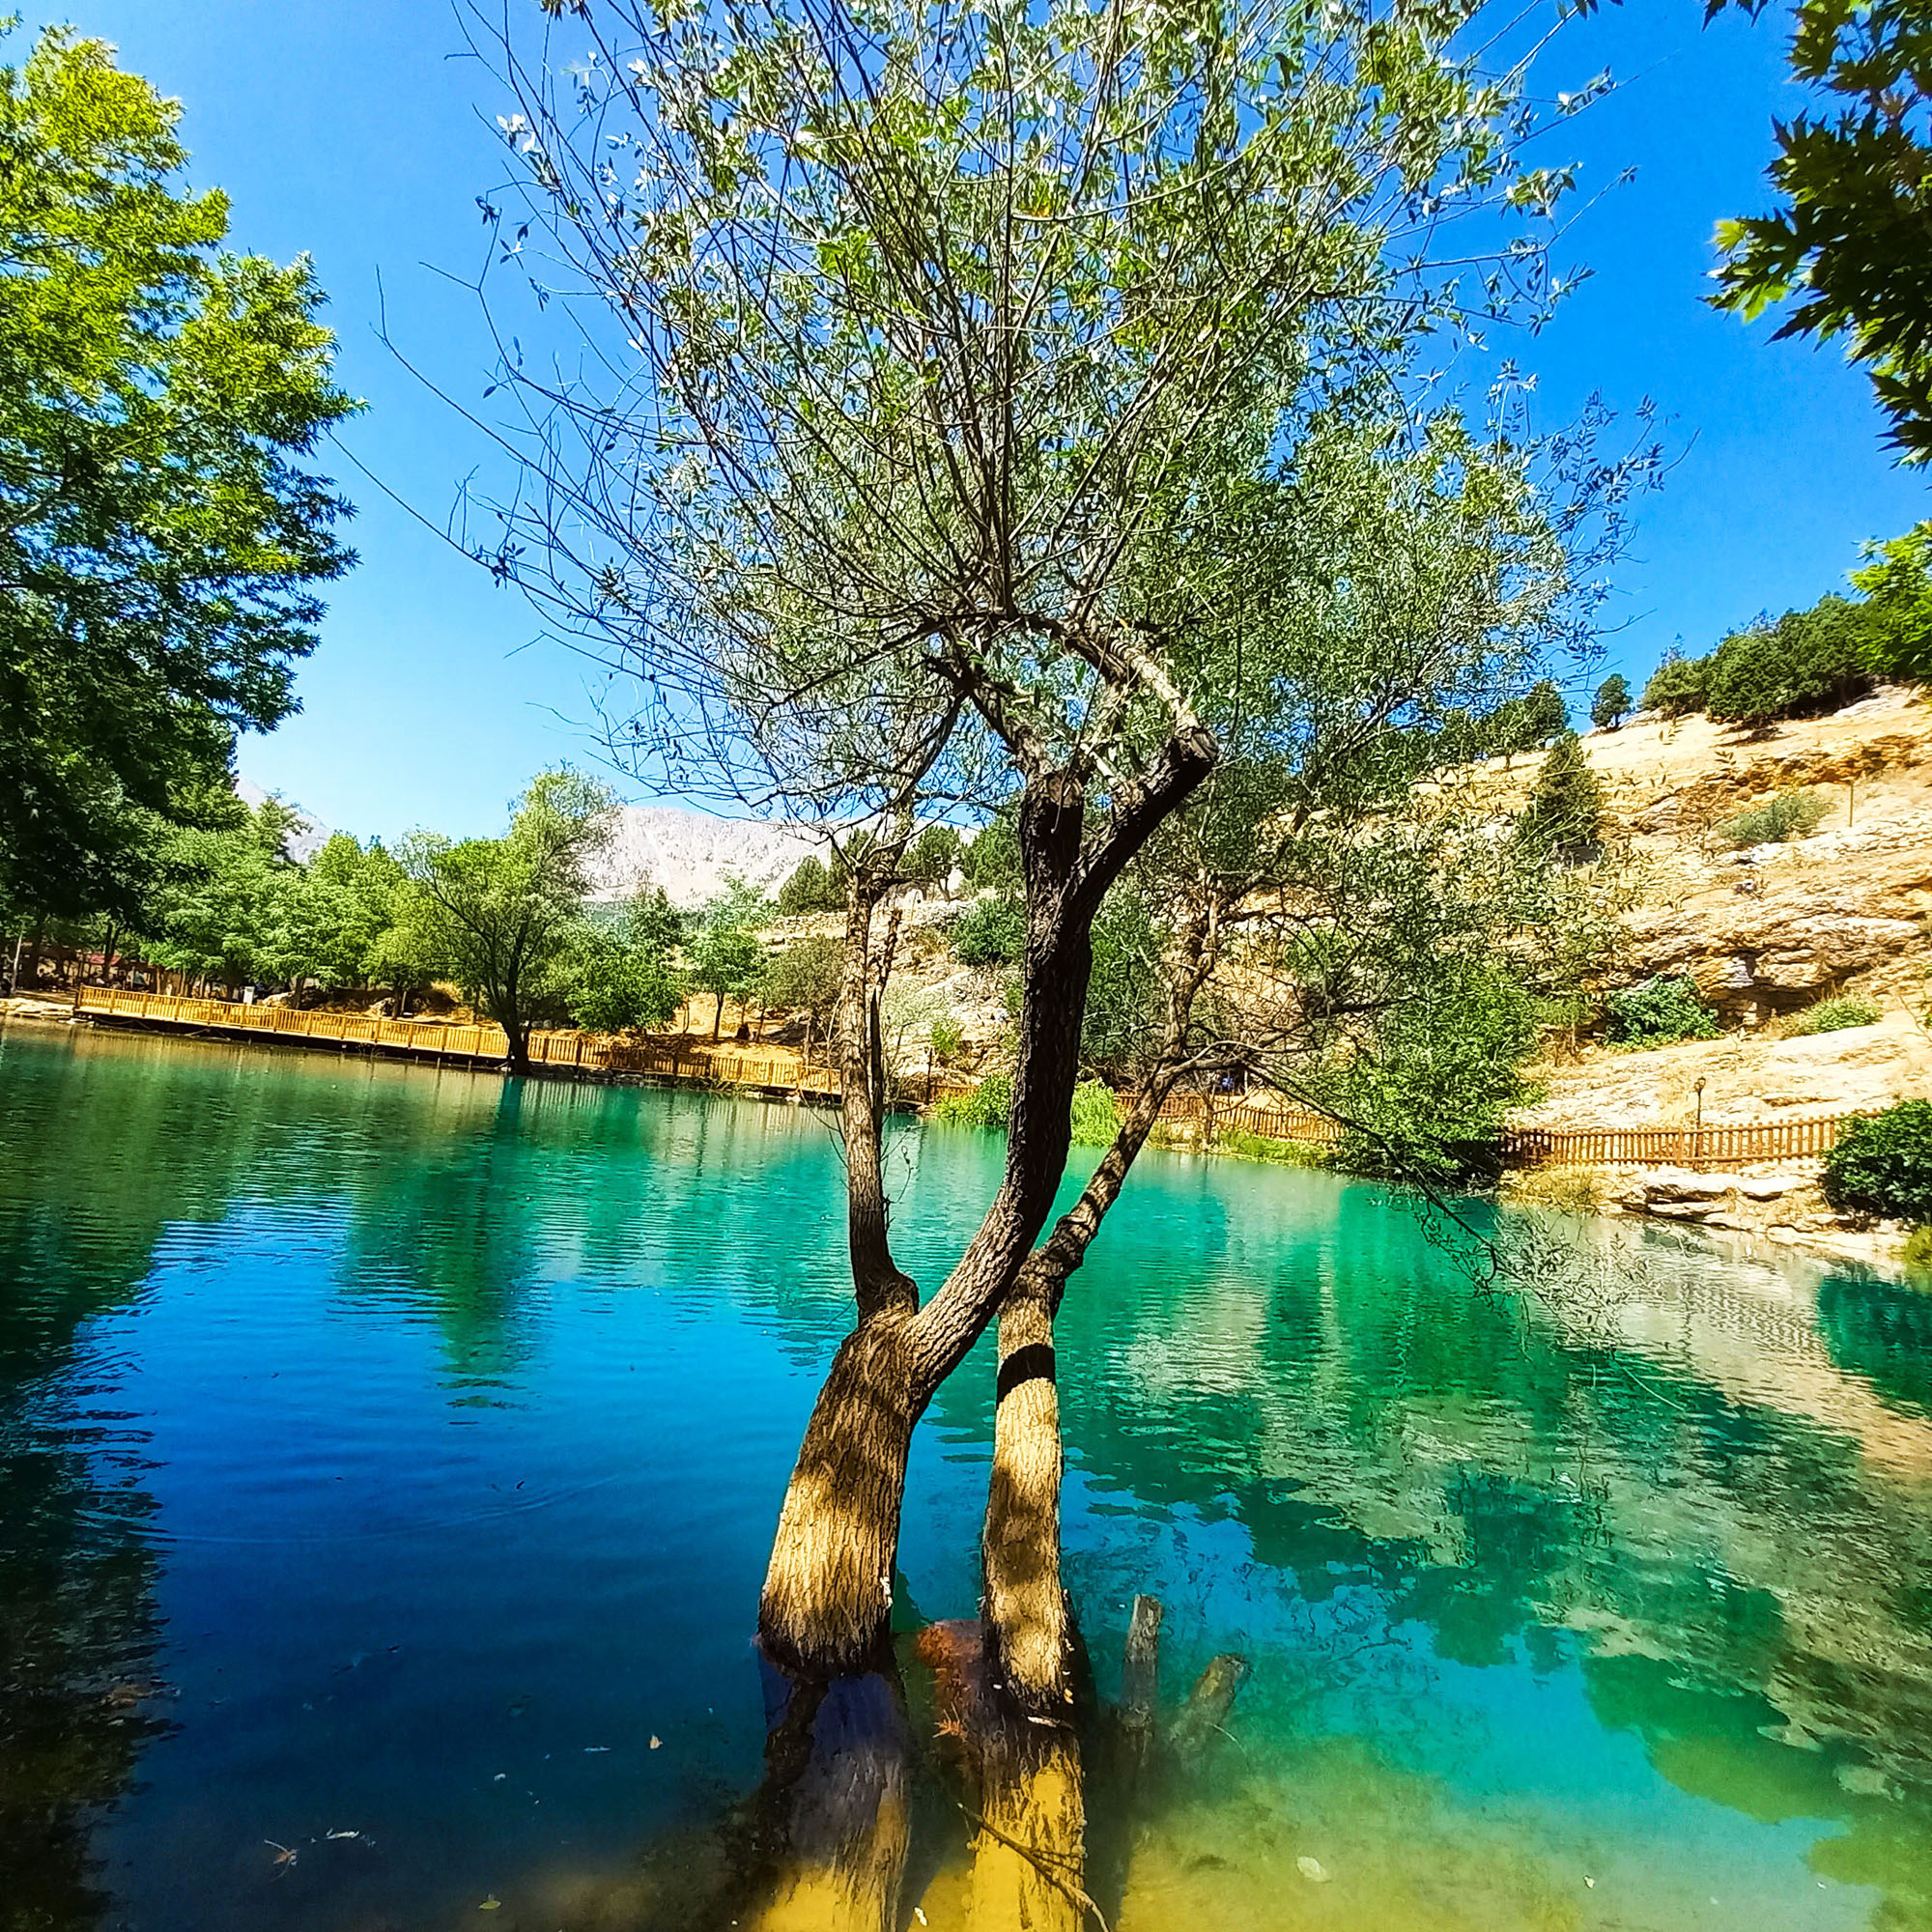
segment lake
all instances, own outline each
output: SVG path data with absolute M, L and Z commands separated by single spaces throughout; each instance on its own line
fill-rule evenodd
M 750 1637 L 771 1528 L 814 1389 L 848 1321 L 838 1152 L 827 1121 L 808 1110 L 169 1039 L 0 1031 L 0 1926 L 38 1932 L 600 1927 L 648 1922 L 652 1861 L 757 1784 L 764 1721 Z M 1548 1220 L 1597 1288 L 1496 1296 L 1398 1199 L 1318 1173 L 1149 1154 L 1069 1293 L 1060 1328 L 1068 1583 L 1103 1693 L 1113 1687 L 1133 1594 L 1163 1599 L 1171 1695 L 1216 1651 L 1239 1651 L 1252 1671 L 1210 1757 L 1139 1817 L 1108 1917 L 1117 1931 L 1932 1928 L 1932 1295 L 1812 1264 L 1731 1261 L 1667 1233 Z M 994 1385 L 984 1349 L 942 1391 L 914 1444 L 897 1594 L 905 1619 L 973 1614 Z M 899 1260 L 930 1289 L 997 1180 L 997 1136 L 907 1124 L 891 1142 Z M 923 1849 L 930 1926 L 955 1925 L 957 1831 Z

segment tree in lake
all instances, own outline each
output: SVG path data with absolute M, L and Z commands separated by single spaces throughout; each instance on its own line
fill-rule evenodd
M 815 1862 L 799 1831 L 785 1886 L 857 1924 L 895 1922 L 903 1769 L 863 1677 L 886 1633 L 910 1432 L 937 1388 L 997 1319 L 1002 1368 L 984 1546 L 986 1663 L 1007 1726 L 986 1757 L 984 1864 L 1019 1833 L 1076 1891 L 1011 1859 L 1005 1880 L 1047 1924 L 1077 1917 L 1080 1776 L 1068 1715 L 1073 1653 L 1058 1561 L 1060 1451 L 1051 1350 L 1055 1308 L 1177 1080 L 1225 1053 L 1195 1022 L 1240 910 L 1272 881 L 1277 904 L 1361 875 L 1390 804 L 1439 758 L 1432 724 L 1524 692 L 1565 622 L 1587 435 L 1552 450 L 1510 419 L 1471 429 L 1452 408 L 1421 408 L 1420 345 L 1492 311 L 1534 314 L 1551 292 L 1534 236 L 1565 183 L 1518 163 L 1521 78 L 1460 52 L 1465 14 L 1026 9 L 981 4 L 804 18 L 758 4 L 723 17 L 595 3 L 559 16 L 576 57 L 519 43 L 498 50 L 520 98 L 504 123 L 533 213 L 606 303 L 614 390 L 545 389 L 507 367 L 541 488 L 515 497 L 489 562 L 637 680 L 641 710 L 619 737 L 640 772 L 876 834 L 848 844 L 840 1054 L 849 1251 L 858 1319 L 815 1404 L 781 1512 L 758 1615 L 764 1653 L 798 1677 L 779 1736 L 799 1743 L 820 1709 L 841 1712 L 858 1741 L 846 1808 L 870 1792 L 875 1828 Z M 1006 1164 L 987 1214 L 944 1282 L 924 1295 L 894 1257 L 883 1165 L 884 999 L 899 930 L 887 901 L 919 828 L 961 808 L 1010 815 L 1025 922 Z M 1112 891 L 1147 867 L 1166 935 L 1161 1023 L 1137 1098 L 1075 1205 L 1047 1232 L 1067 1155 L 1096 921 Z M 1506 248 L 1512 221 L 1522 245 L 1463 284 L 1469 249 Z
M 0 69 L 0 901 L 60 914 L 134 913 L 152 871 L 156 820 L 194 825 L 193 795 L 227 779 L 236 732 L 270 728 L 294 710 L 293 666 L 313 648 L 323 607 L 316 589 L 354 560 L 333 532 L 349 507 L 308 464 L 322 436 L 355 406 L 331 381 L 332 337 L 315 319 L 323 298 L 304 257 L 288 267 L 226 252 L 227 197 L 185 188 L 178 106 L 116 66 L 106 43 L 49 28 L 22 65 Z
M 578 935 L 588 892 L 587 866 L 606 839 L 615 798 L 609 788 L 565 768 L 542 773 L 513 804 L 507 836 L 453 841 L 439 834 L 416 834 L 405 843 L 399 858 L 419 895 L 412 916 L 421 921 L 453 979 L 506 1033 L 510 1071 L 527 1070 L 526 1038 L 534 1014 L 561 998 L 560 971 Z

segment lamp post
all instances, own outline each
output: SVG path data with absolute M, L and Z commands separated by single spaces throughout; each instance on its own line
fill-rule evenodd
M 1701 1170 L 1703 1153 L 1701 1121 L 1703 1100 L 1706 1079 L 1700 1075 L 1693 1084 L 1695 1098 L 1695 1122 L 1693 1142 L 1693 1165 Z

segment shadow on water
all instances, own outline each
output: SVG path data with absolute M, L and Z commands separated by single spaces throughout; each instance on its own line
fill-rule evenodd
M 687 1924 L 696 1877 L 745 1882 L 797 1763 L 781 1713 L 769 1743 L 748 1631 L 771 1520 L 816 1379 L 846 1323 L 836 1150 L 820 1121 L 786 1110 L 163 1042 L 0 1036 L 0 1927 L 182 1927 Z M 1554 1307 L 1481 1301 L 1402 1210 L 1322 1176 L 1153 1158 L 1072 1287 L 1059 1323 L 1060 1397 L 1068 1449 L 1066 1577 L 1108 1704 L 1137 1591 L 1168 1605 L 1167 1719 L 1214 1652 L 1242 1651 L 1253 1674 L 1186 1771 L 1123 1799 L 1092 1755 L 1086 1804 L 1094 1899 L 1118 1932 L 1256 1926 L 1932 1928 L 1932 1296 L 1798 1264 L 1755 1265 L 1660 1242 L 1609 1334 Z M 944 1389 L 916 1444 L 902 1564 L 932 1615 L 970 1615 L 993 1404 L 991 1361 L 977 1358 Z M 946 1762 L 944 1688 L 915 1651 L 903 1588 L 897 1711 L 905 1841 L 900 1921 L 973 1927 L 971 1833 Z M 933 1281 L 994 1181 L 997 1143 L 941 1130 L 904 1137 L 897 1239 L 916 1275 Z

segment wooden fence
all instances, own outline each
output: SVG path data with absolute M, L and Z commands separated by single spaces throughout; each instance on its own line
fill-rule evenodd
M 497 1025 L 386 1020 L 366 1016 L 183 996 L 158 995 L 82 985 L 74 1010 L 102 1017 L 287 1037 L 392 1051 L 427 1058 L 500 1062 L 507 1058 L 508 1040 Z M 540 1032 L 527 1036 L 526 1051 L 533 1065 L 624 1073 L 681 1082 L 732 1085 L 831 1095 L 838 1092 L 838 1072 L 816 1066 L 802 1073 L 796 1056 L 724 1049 L 710 1053 L 668 1053 L 639 1043 L 574 1032 Z
M 1758 1123 L 1684 1128 L 1563 1131 L 1515 1128 L 1503 1134 L 1500 1148 L 1505 1161 L 1518 1167 L 1673 1165 L 1696 1168 L 1821 1155 L 1833 1148 L 1852 1122 L 1868 1116 L 1855 1113 Z
M 1284 1106 L 1271 1096 L 1238 1095 L 1210 1095 L 1194 1093 L 1175 1093 L 1163 1102 L 1158 1119 L 1199 1123 L 1212 1132 L 1238 1130 L 1271 1139 L 1331 1145 L 1340 1139 L 1343 1129 L 1326 1116 Z

